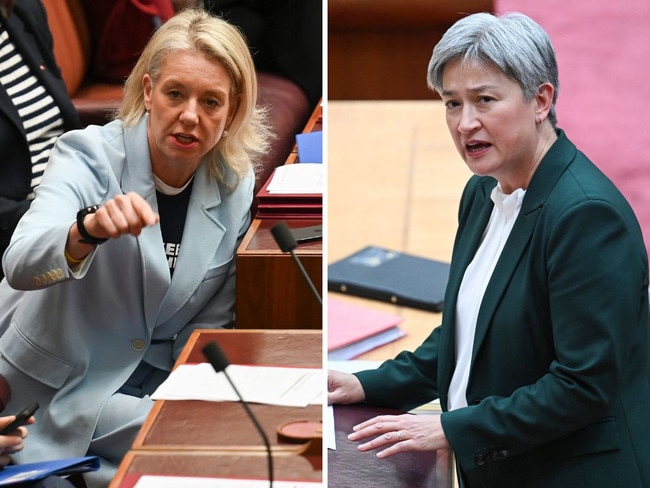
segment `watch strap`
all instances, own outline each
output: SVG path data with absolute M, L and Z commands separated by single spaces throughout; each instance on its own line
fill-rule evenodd
M 99 238 L 95 237 L 88 233 L 88 232 L 84 225 L 84 220 L 85 216 L 91 214 L 96 213 L 100 206 L 98 205 L 91 205 L 80 210 L 77 214 L 77 229 L 82 237 L 78 242 L 96 246 L 105 242 L 109 239 L 105 238 Z

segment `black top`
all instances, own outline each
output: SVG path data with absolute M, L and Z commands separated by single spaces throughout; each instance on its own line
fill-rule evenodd
M 158 209 L 160 217 L 160 223 L 163 241 L 170 271 L 172 276 L 180 250 L 188 206 L 192 190 L 192 181 L 181 193 L 175 195 L 166 195 L 157 190 Z

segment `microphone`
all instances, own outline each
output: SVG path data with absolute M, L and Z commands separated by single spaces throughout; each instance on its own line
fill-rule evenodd
M 273 472 L 273 463 L 271 447 L 267 436 L 257 419 L 229 376 L 226 370 L 229 362 L 219 345 L 215 342 L 211 342 L 202 348 L 203 353 L 217 373 L 222 372 L 235 392 L 246 412 L 260 434 L 266 447 L 268 468 L 269 487 L 272 488 L 274 475 Z
M 297 246 L 297 242 L 290 229 L 284 221 L 280 221 L 272 226 L 270 229 L 274 239 L 282 252 L 290 252 L 298 267 L 300 272 L 310 288 L 311 292 L 322 307 L 322 300 L 315 286 L 297 255 L 295 249 Z

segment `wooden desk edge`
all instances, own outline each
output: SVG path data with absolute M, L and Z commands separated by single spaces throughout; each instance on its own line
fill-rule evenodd
M 183 450 L 173 450 L 141 449 L 128 451 L 122 460 L 108 488 L 117 488 L 121 487 L 126 477 L 131 474 L 141 476 L 147 473 L 130 473 L 129 471 L 136 457 L 146 456 L 150 456 L 154 457 L 162 454 L 171 456 L 178 455 L 185 455 L 190 454 L 194 457 L 204 456 L 225 455 L 249 456 L 254 457 L 266 457 L 267 453 L 264 448 L 258 451 L 244 450 L 240 451 L 229 449 Z M 273 458 L 284 457 L 290 457 L 302 454 L 303 445 L 295 451 L 286 450 L 282 451 L 272 451 Z M 306 461 L 312 463 L 307 457 Z
M 233 334 L 239 334 L 252 335 L 256 334 L 275 335 L 314 335 L 312 336 L 322 335 L 322 330 L 312 329 L 195 329 L 192 333 L 174 366 L 174 369 L 187 362 L 188 358 L 192 353 L 200 337 L 209 335 L 213 335 L 216 340 L 220 335 Z

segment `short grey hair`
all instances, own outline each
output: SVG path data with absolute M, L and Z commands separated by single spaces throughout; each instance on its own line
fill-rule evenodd
M 448 29 L 434 49 L 428 66 L 427 79 L 429 87 L 442 94 L 442 83 L 444 67 L 451 60 L 460 59 L 464 62 L 486 62 L 491 63 L 501 70 L 507 77 L 518 83 L 522 90 L 525 100 L 530 101 L 538 92 L 541 84 L 550 83 L 554 89 L 552 104 L 548 117 L 554 128 L 557 123 L 555 108 L 559 87 L 558 68 L 554 50 L 548 35 L 541 26 L 522 13 L 510 13 L 499 17 L 488 13 L 476 13 L 468 16 L 458 21 Z

